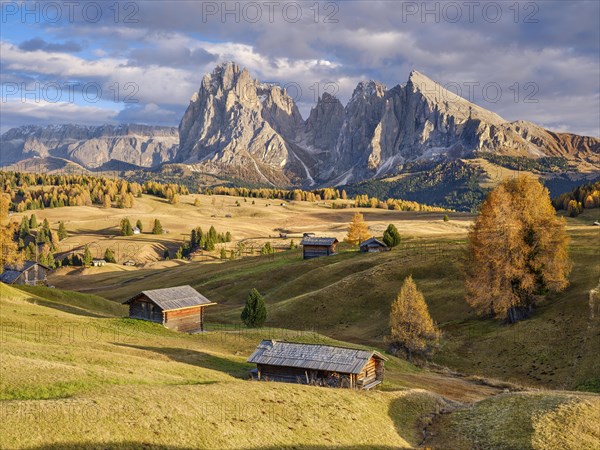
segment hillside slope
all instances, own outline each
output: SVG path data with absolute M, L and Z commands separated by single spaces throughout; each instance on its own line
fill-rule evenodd
M 499 390 L 422 371 L 392 357 L 386 365 L 385 390 L 366 392 L 286 384 L 248 381 L 246 357 L 261 338 L 290 335 L 284 330 L 255 330 L 250 333 L 224 331 L 192 336 L 173 332 L 155 324 L 110 316 L 109 311 L 120 314 L 114 303 L 100 298 L 44 288 L 29 288 L 27 292 L 0 284 L 0 306 L 2 310 L 2 328 L 0 404 L 2 415 L 0 426 L 0 447 L 14 449 L 128 449 L 297 448 L 317 449 L 418 448 L 424 435 L 438 439 L 429 448 L 446 449 L 449 442 L 461 442 L 456 430 L 478 430 L 468 438 L 484 448 L 510 448 L 496 445 L 502 437 L 523 444 L 520 448 L 542 449 L 544 444 L 566 442 L 561 436 L 569 436 L 566 426 L 577 424 L 577 436 L 567 439 L 573 449 L 596 440 L 595 413 L 600 408 L 600 396 L 569 393 L 507 394 L 490 398 Z M 519 416 L 525 425 L 516 430 L 498 427 L 497 416 L 488 411 L 501 411 L 505 417 Z M 296 335 L 295 340 L 337 343 L 315 334 Z M 417 386 L 421 383 L 448 392 L 455 401 Z M 439 416 L 440 411 L 453 413 Z
M 419 388 L 402 388 L 402 378 L 422 372 L 400 361 L 390 361 L 385 391 L 361 392 L 274 383 L 247 382 L 249 365 L 244 361 L 261 339 L 284 331 L 258 330 L 253 335 L 214 332 L 195 336 L 172 332 L 156 324 L 107 316 L 99 317 L 114 309 L 114 303 L 94 297 L 42 288 L 29 288 L 30 293 L 0 284 L 0 305 L 2 309 L 3 344 L 0 353 L 2 361 L 0 444 L 1 448 L 146 448 L 150 445 L 180 448 L 264 448 L 265 440 L 275 447 L 328 447 L 333 444 L 350 447 L 413 448 L 421 439 L 421 427 L 427 416 L 450 403 L 439 395 Z M 478 400 L 492 394 L 495 390 L 457 380 L 455 386 L 463 386 L 463 394 Z M 307 342 L 333 342 L 313 334 L 300 338 Z M 440 386 L 444 378 L 437 376 Z
M 591 315 L 587 293 L 597 285 L 600 276 L 598 228 L 590 226 L 593 217 L 584 215 L 570 220 L 571 252 L 574 263 L 570 286 L 564 293 L 551 295 L 548 302 L 539 306 L 532 319 L 508 327 L 496 321 L 478 319 L 465 302 L 460 260 L 465 237 L 423 237 L 406 240 L 405 247 L 385 254 L 361 254 L 357 252 L 343 252 L 336 256 L 303 262 L 298 253 L 288 252 L 272 257 L 260 257 L 216 264 L 189 263 L 170 268 L 144 269 L 133 272 L 90 274 L 86 276 L 90 291 L 115 300 L 122 300 L 144 289 L 181 284 L 190 284 L 219 304 L 210 313 L 214 320 L 237 325 L 249 289 L 255 287 L 265 295 L 269 311 L 268 324 L 272 326 L 319 332 L 337 339 L 380 346 L 387 331 L 389 308 L 404 278 L 410 273 L 424 293 L 432 315 L 445 332 L 444 345 L 434 360 L 439 363 L 463 372 L 537 386 L 572 389 L 582 386 L 598 386 L 600 363 L 595 356 L 599 352 L 600 314 Z M 54 277 L 52 283 L 75 286 L 78 278 L 68 275 Z

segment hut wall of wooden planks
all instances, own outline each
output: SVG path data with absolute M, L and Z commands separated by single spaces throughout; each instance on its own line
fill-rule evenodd
M 129 305 L 129 317 L 144 320 L 161 323 L 166 327 L 175 331 L 186 332 L 198 332 L 204 330 L 204 307 L 215 304 L 189 286 L 176 287 L 146 291 L 140 293 L 124 302 Z
M 385 358 L 377 352 L 373 351 L 331 346 L 267 340 L 263 340 L 248 360 L 257 364 L 256 379 L 265 380 L 357 389 L 371 389 L 383 381 Z
M 303 250 L 303 259 L 310 259 L 319 257 L 332 255 L 336 253 L 337 245 L 339 241 L 335 238 L 319 237 L 312 237 L 304 237 L 301 243 Z

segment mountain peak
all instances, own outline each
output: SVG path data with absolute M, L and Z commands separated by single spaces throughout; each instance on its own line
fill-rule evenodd
M 499 125 L 506 122 L 503 118 L 496 114 L 471 102 L 463 97 L 458 93 L 448 90 L 442 85 L 416 70 L 412 70 L 409 76 L 407 86 L 412 87 L 412 91 L 419 94 L 429 102 L 432 106 L 443 109 L 448 113 L 455 115 L 458 119 L 465 120 L 471 118 L 481 120 L 494 125 Z
M 353 92 L 350 102 L 356 101 L 358 99 L 365 99 L 371 97 L 375 95 L 378 97 L 384 97 L 386 90 L 386 86 L 383 84 L 373 80 L 367 81 L 360 81 Z
M 213 74 L 219 74 L 219 75 L 227 71 L 236 72 L 240 72 L 240 68 L 238 64 L 234 61 L 225 61 L 223 62 L 218 64 L 213 70 Z

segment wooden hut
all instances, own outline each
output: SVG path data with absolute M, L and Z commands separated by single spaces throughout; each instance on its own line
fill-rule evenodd
M 383 252 L 391 250 L 385 243 L 375 238 L 371 238 L 359 244 L 360 250 L 362 253 L 369 252 Z
M 93 259 L 92 261 L 92 265 L 95 267 L 101 267 L 106 265 L 106 261 L 103 259 Z
M 303 247 L 303 259 L 309 259 L 319 257 L 332 255 L 336 253 L 336 248 L 339 241 L 335 238 L 327 237 L 304 237 L 300 243 Z
M 24 261 L 23 263 L 4 267 L 4 271 L 0 275 L 0 281 L 7 284 L 24 285 L 29 285 L 33 286 L 40 285 L 47 285 L 47 275 L 51 268 L 35 261 Z
M 172 330 L 184 332 L 200 332 L 204 330 L 204 307 L 216 304 L 199 293 L 189 285 L 144 291 L 129 299 L 123 303 L 129 305 L 129 317 L 144 320 L 160 323 Z
M 364 350 L 315 344 L 305 344 L 281 341 L 263 340 L 247 361 L 257 365 L 256 374 L 256 379 L 336 387 L 344 387 L 354 389 L 370 389 L 379 384 L 383 381 L 385 357 L 375 351 Z

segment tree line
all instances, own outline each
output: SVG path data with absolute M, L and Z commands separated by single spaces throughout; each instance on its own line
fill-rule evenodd
M 163 184 L 149 180 L 142 185 L 136 182 L 86 175 L 68 175 L 36 174 L 16 172 L 0 172 L 0 184 L 3 193 L 7 194 L 10 200 L 9 210 L 17 212 L 40 209 L 73 206 L 86 206 L 97 205 L 106 208 L 130 208 L 134 206 L 135 199 L 147 194 L 165 198 L 172 204 L 179 203 L 179 195 L 185 195 L 189 193 L 188 189 L 184 186 L 176 184 Z
M 556 210 L 565 210 L 571 217 L 575 217 L 584 211 L 584 209 L 600 208 L 600 180 L 592 183 L 587 184 L 577 187 L 570 192 L 564 193 L 559 195 L 551 201 Z
M 444 208 L 421 204 L 417 202 L 391 198 L 383 200 L 365 195 L 356 195 L 352 204 L 335 200 L 348 200 L 347 191 L 334 188 L 323 188 L 310 191 L 306 191 L 298 189 L 290 190 L 280 189 L 232 187 L 218 186 L 212 188 L 208 188 L 201 192 L 210 195 L 221 195 L 257 198 L 314 202 L 325 201 L 332 201 L 331 208 L 345 208 L 352 207 L 375 208 L 405 211 L 431 211 L 436 212 L 448 210 Z

